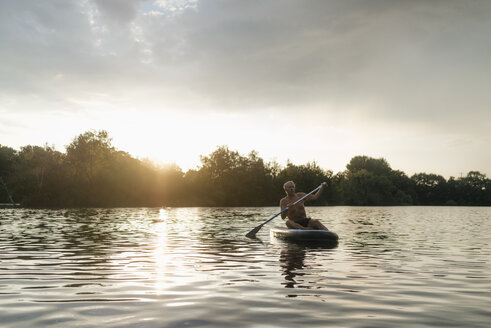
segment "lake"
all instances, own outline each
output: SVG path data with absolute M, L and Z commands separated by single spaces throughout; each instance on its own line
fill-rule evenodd
M 307 207 L 308 214 L 319 219 L 340 237 L 338 246 L 300 245 L 278 241 L 269 237 L 269 228 L 284 222 L 278 217 L 261 229 L 256 240 L 245 238 L 246 233 L 278 212 L 276 207 L 255 208 L 162 208 L 78 209 L 44 210 L 20 209 L 0 209 L 0 321 L 2 327 L 423 327 L 489 327 L 491 320 L 491 207 Z

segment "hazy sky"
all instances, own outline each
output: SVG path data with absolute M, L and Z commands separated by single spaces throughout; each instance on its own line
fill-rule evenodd
M 29 144 L 35 145 L 52 144 L 60 151 L 77 135 L 91 129 L 109 131 L 116 147 L 137 156 L 175 162 L 185 170 L 199 165 L 199 155 L 207 155 L 222 144 L 245 155 L 255 149 L 265 161 L 276 160 L 283 166 L 289 158 L 295 165 L 315 161 L 323 168 L 340 172 L 354 155 L 385 157 L 392 167 L 409 173 L 424 172 L 456 177 L 476 169 L 491 176 L 491 1 L 369 1 L 309 1 L 99 0 L 5 0 L 0 2 L 0 144 L 16 148 Z

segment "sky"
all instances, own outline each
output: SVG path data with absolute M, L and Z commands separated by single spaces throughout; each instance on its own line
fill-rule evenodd
M 208 155 L 222 144 L 245 155 L 254 150 L 265 160 L 285 165 L 289 161 L 298 165 L 314 161 L 325 169 L 341 172 L 353 156 L 362 155 L 386 159 L 393 168 L 411 174 L 422 172 L 458 177 L 476 170 L 491 176 L 491 59 L 491 1 L 377 1 L 340 1 L 128 0 L 6 0 L 0 2 L 0 144 L 17 149 L 26 145 L 52 145 L 61 152 L 77 135 L 90 130 L 107 130 L 113 139 L 114 146 L 135 156 L 179 165 L 184 171 L 200 166 L 200 155 Z

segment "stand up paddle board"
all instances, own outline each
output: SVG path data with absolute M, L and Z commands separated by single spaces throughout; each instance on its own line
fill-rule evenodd
M 275 227 L 270 230 L 270 235 L 275 238 L 291 241 L 307 241 L 323 242 L 321 241 L 330 242 L 338 242 L 338 235 L 332 231 L 326 230 L 294 229 L 290 229 L 283 227 Z

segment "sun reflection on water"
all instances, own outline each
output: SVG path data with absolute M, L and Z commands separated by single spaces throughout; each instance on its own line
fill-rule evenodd
M 155 236 L 153 248 L 153 257 L 154 267 L 153 271 L 155 292 L 159 295 L 177 294 L 182 295 L 187 293 L 183 291 L 178 291 L 180 286 L 188 286 L 202 278 L 195 270 L 193 259 L 195 254 L 195 249 L 190 247 L 191 237 L 190 231 L 198 225 L 193 225 L 185 224 L 183 218 L 189 219 L 193 218 L 193 213 L 194 209 L 187 209 L 163 208 L 159 210 L 158 220 L 154 220 L 153 232 Z
M 155 289 L 158 295 L 162 294 L 169 282 L 169 279 L 166 280 L 166 275 L 169 270 L 169 256 L 166 255 L 171 252 L 169 252 L 168 241 L 168 233 L 167 224 L 168 214 L 166 209 L 162 208 L 159 211 L 158 222 L 155 223 L 155 230 L 156 236 L 155 245 L 153 253 L 153 257 L 155 264 Z

